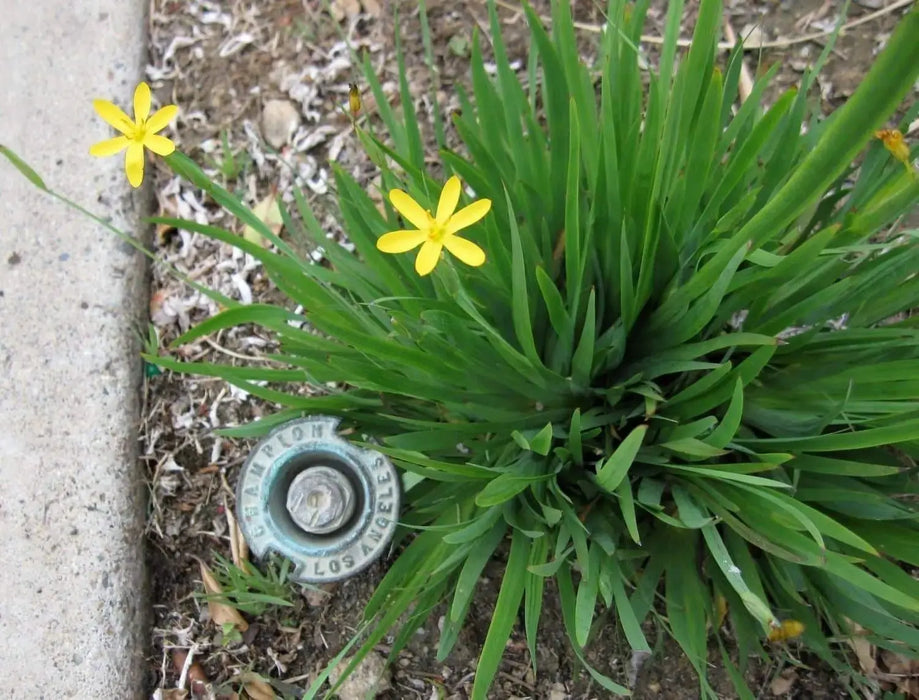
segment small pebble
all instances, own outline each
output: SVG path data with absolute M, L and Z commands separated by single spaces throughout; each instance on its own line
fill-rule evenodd
M 340 700 L 365 700 L 369 697 L 373 697 L 391 688 L 389 676 L 390 672 L 386 665 L 384 658 L 378 653 L 371 651 L 355 668 L 351 674 L 346 678 L 336 692 Z M 347 657 L 330 674 L 330 679 L 333 685 L 338 682 L 342 670 L 348 667 L 351 659 Z
M 269 100 L 264 104 L 261 123 L 263 135 L 267 143 L 275 149 L 279 149 L 287 143 L 300 124 L 300 114 L 294 104 L 286 100 Z

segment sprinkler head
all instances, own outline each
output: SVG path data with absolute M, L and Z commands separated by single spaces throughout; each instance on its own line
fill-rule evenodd
M 329 534 L 341 529 L 354 512 L 355 495 L 353 489 L 346 476 L 334 468 L 320 465 L 306 469 L 295 477 L 288 490 L 286 507 L 294 522 L 304 531 L 315 534 Z
M 318 583 L 340 580 L 356 574 L 381 555 L 391 540 L 399 513 L 400 489 L 398 474 L 385 455 L 351 445 L 336 434 L 337 418 L 316 416 L 288 422 L 275 429 L 254 448 L 243 466 L 237 488 L 237 519 L 252 552 L 260 558 L 271 549 L 288 558 L 295 564 L 294 579 L 301 582 Z

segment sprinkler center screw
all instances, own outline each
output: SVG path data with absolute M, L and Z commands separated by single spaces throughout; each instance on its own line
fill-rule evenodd
M 294 478 L 288 490 L 286 505 L 288 512 L 296 524 L 305 531 L 314 534 L 327 534 L 342 528 L 354 512 L 355 500 L 353 488 L 347 477 L 336 469 L 325 466 L 314 466 L 303 471 Z

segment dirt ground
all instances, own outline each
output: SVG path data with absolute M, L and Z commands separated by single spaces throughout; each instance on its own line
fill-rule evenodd
M 149 21 L 150 51 L 147 77 L 159 102 L 179 104 L 181 110 L 174 136 L 181 150 L 205 165 L 252 206 L 271 193 L 289 198 L 292 176 L 280 159 L 292 164 L 329 233 L 341 235 L 331 212 L 330 162 L 335 160 L 371 188 L 376 174 L 359 146 L 346 112 L 349 83 L 362 84 L 359 68 L 352 63 L 347 44 L 367 52 L 390 100 L 398 97 L 394 38 L 398 21 L 412 90 L 432 143 L 430 88 L 438 90 L 447 111 L 456 106 L 452 87 L 468 80 L 468 52 L 477 27 L 487 37 L 487 11 L 480 0 L 427 0 L 436 73 L 433 79 L 424 57 L 417 2 L 375 0 L 265 0 L 255 3 L 200 0 L 151 0 Z M 302 690 L 357 630 L 363 605 L 385 570 L 386 560 L 319 595 L 293 595 L 294 607 L 249 617 L 250 626 L 239 642 L 225 643 L 196 592 L 202 591 L 198 559 L 212 563 L 214 552 L 230 556 L 227 518 L 239 469 L 252 442 L 217 438 L 212 430 L 271 414 L 274 407 L 216 380 L 149 371 L 146 383 L 142 450 L 149 484 L 148 555 L 154 604 L 148 687 L 164 698 L 184 697 L 175 688 L 197 678 L 219 696 L 239 687 L 232 680 L 249 669 L 279 682 L 275 689 Z M 816 59 L 841 2 L 814 0 L 726 0 L 725 15 L 735 31 L 769 47 L 746 54 L 753 73 L 781 64 L 772 94 L 798 82 L 803 70 Z M 436 662 L 438 610 L 398 659 L 383 698 L 467 698 L 497 586 L 482 585 L 467 628 L 449 659 Z M 552 587 L 548 587 L 535 677 L 521 629 L 511 640 L 491 698 L 533 698 L 557 700 L 607 697 L 571 655 Z M 157 253 L 194 279 L 239 299 L 282 301 L 259 267 L 229 247 L 186 232 L 160 227 L 155 234 Z M 906 7 L 891 0 L 852 2 L 849 20 L 869 19 L 844 33 L 813 91 L 815 103 L 826 112 L 850 96 Z M 637 674 L 634 697 L 682 700 L 699 696 L 690 664 L 672 644 L 663 643 L 643 665 L 613 631 L 613 621 L 589 647 L 589 662 L 623 684 Z M 753 664 L 747 676 L 761 697 L 831 698 L 847 696 L 834 673 L 803 658 L 797 668 L 780 661 Z M 153 270 L 150 317 L 164 345 L 217 310 L 214 304 L 176 280 L 160 265 Z M 271 350 L 271 340 L 260 330 L 240 327 L 178 350 L 183 358 L 240 363 Z M 157 212 L 233 228 L 222 213 L 158 164 L 155 179 Z M 500 9 L 509 56 L 526 64 L 528 33 L 521 11 L 502 5 Z M 573 1 L 585 59 L 591 59 L 602 14 L 593 1 Z M 714 650 L 710 672 L 713 687 L 725 698 L 736 696 Z M 666 2 L 655 1 L 646 34 L 660 37 Z M 281 155 L 264 145 L 266 130 L 281 130 Z M 688 1 L 683 36 L 689 37 L 698 3 Z M 500 579 L 501 562 L 493 562 L 485 578 Z M 372 100 L 365 99 L 364 113 L 374 119 Z M 533 3 L 545 15 L 549 0 Z

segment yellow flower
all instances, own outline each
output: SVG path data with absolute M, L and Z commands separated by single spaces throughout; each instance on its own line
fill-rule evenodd
M 98 99 L 92 102 L 97 113 L 108 123 L 124 135 L 94 144 L 89 151 L 92 155 L 101 157 L 113 155 L 127 148 L 125 163 L 125 169 L 128 180 L 133 187 L 139 187 L 143 179 L 144 163 L 144 147 L 161 156 L 169 155 L 176 149 L 172 140 L 156 134 L 166 127 L 178 113 L 178 107 L 174 105 L 164 106 L 150 117 L 151 98 L 150 87 L 142 81 L 135 90 L 133 101 L 135 118 L 131 119 L 119 108 L 110 101 Z
M 351 83 L 349 86 L 349 108 L 351 113 L 352 119 L 357 118 L 361 109 L 361 97 L 359 89 L 355 83 Z
M 895 129 L 890 130 L 884 129 L 875 132 L 875 136 L 882 141 L 885 147 L 893 156 L 897 160 L 903 163 L 910 170 L 909 154 L 910 155 L 909 147 L 906 143 L 903 135 L 899 130 Z
M 768 641 L 773 642 L 778 642 L 796 638 L 804 632 L 805 626 L 797 620 L 790 619 L 781 622 L 780 624 L 769 631 L 767 637 Z
M 391 203 L 402 216 L 417 228 L 386 233 L 377 240 L 377 248 L 386 253 L 403 253 L 422 245 L 415 261 L 415 271 L 422 276 L 429 274 L 436 265 L 444 247 L 468 266 L 481 266 L 485 261 L 485 253 L 478 245 L 456 235 L 456 232 L 475 223 L 487 214 L 491 206 L 491 200 L 485 199 L 478 200 L 455 213 L 461 191 L 459 177 L 453 176 L 446 182 L 440 196 L 436 216 L 423 208 L 407 193 L 398 189 L 392 190 L 389 195 Z

